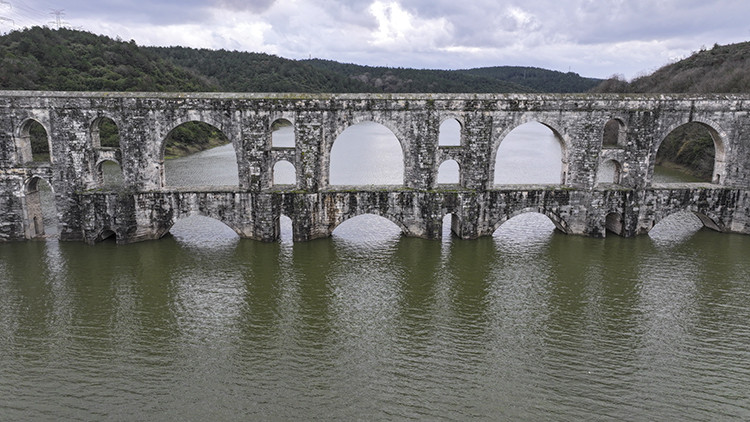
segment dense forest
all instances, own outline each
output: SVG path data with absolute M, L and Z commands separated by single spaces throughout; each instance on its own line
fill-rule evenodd
M 0 89 L 122 91 L 188 91 L 263 92 L 457 92 L 480 93 L 531 92 L 583 92 L 598 85 L 602 80 L 582 77 L 574 73 L 565 73 L 536 68 L 500 67 L 446 71 L 362 66 L 323 60 L 291 60 L 268 54 L 180 47 L 140 47 L 132 40 L 128 42 L 77 30 L 35 27 L 0 35 Z

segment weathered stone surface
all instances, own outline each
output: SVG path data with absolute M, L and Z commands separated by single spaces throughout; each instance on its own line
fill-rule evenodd
M 750 233 L 750 167 L 748 95 L 569 95 L 525 94 L 491 95 L 434 94 L 281 94 L 26 92 L 0 91 L 0 242 L 39 237 L 37 180 L 47 181 L 54 190 L 62 239 L 94 242 L 113 233 L 123 243 L 162 237 L 177 219 L 192 215 L 205 215 L 224 222 L 241 236 L 268 241 L 278 238 L 280 215 L 291 217 L 295 241 L 327 236 L 346 219 L 365 213 L 380 215 L 396 223 L 406 235 L 439 239 L 444 215 L 453 214 L 452 230 L 463 239 L 489 235 L 503 222 L 523 212 L 539 212 L 548 216 L 562 232 L 591 236 L 604 236 L 608 230 L 627 237 L 647 232 L 656 222 L 672 213 L 684 210 L 695 212 L 707 226 L 720 231 Z M 164 141 L 170 130 L 187 121 L 201 121 L 217 127 L 230 139 L 237 155 L 239 187 L 235 189 L 166 189 L 164 175 Z M 404 154 L 404 187 L 329 187 L 330 153 L 337 136 L 351 125 L 369 120 L 386 126 L 397 136 Z M 541 122 L 557 135 L 562 147 L 562 184 L 555 186 L 493 186 L 495 158 L 501 142 L 515 127 L 530 121 Z M 655 156 L 661 141 L 674 129 L 690 121 L 705 124 L 715 137 L 716 153 L 713 183 L 659 186 L 652 185 Z M 49 164 L 30 163 L 29 125 L 33 120 L 44 126 L 49 138 L 51 157 Z M 126 187 L 116 192 L 103 191 L 97 168 L 105 160 L 119 162 Z M 112 119 L 120 131 L 120 149 L 103 148 L 98 143 L 97 123 L 103 116 Z M 289 120 L 294 127 L 295 147 L 272 147 L 272 124 L 279 119 Z M 439 127 L 446 119 L 456 119 L 461 125 L 461 146 L 438 146 Z M 296 170 L 296 187 L 273 187 L 273 166 L 282 159 L 291 163 Z M 445 160 L 455 160 L 460 166 L 460 185 L 437 186 L 437 169 Z M 616 164 L 618 184 L 596 184 L 598 168 L 610 160 Z M 603 144 L 604 127 L 620 128 L 613 141 Z

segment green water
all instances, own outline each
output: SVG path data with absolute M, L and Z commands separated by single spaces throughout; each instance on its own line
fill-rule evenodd
M 94 246 L 50 240 L 0 244 L 0 420 L 191 420 L 750 420 L 750 236 L 720 234 L 702 228 L 693 215 L 679 214 L 663 220 L 646 237 L 593 239 L 559 234 L 545 216 L 526 213 L 507 222 L 490 238 L 462 242 L 446 235 L 442 242 L 401 237 L 395 225 L 379 217 L 362 216 L 342 224 L 329 239 L 292 244 L 289 220 L 282 220 L 282 242 L 268 244 L 240 239 L 222 223 L 197 217 L 179 221 L 169 238 L 122 246 L 106 242 Z

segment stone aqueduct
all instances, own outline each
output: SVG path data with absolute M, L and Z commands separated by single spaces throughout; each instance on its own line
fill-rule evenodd
M 750 233 L 750 95 L 609 95 L 487 94 L 287 94 L 34 92 L 0 91 L 0 241 L 31 239 L 42 235 L 38 181 L 46 180 L 54 191 L 60 239 L 93 243 L 114 234 L 120 244 L 164 236 L 177 219 L 198 214 L 222 221 L 241 236 L 266 241 L 278 239 L 280 215 L 291 217 L 294 241 L 328 237 L 339 223 L 359 214 L 372 213 L 394 221 L 409 237 L 440 238 L 444 215 L 452 214 L 452 231 L 460 238 L 469 239 L 492 234 L 505 220 L 528 211 L 546 214 L 562 232 L 599 237 L 610 231 L 626 237 L 646 233 L 659 220 L 675 212 L 687 210 L 696 213 L 707 227 L 724 232 Z M 219 128 L 231 140 L 237 157 L 239 185 L 231 188 L 169 188 L 164 185 L 164 142 L 169 131 L 189 120 L 204 122 Z M 404 159 L 404 186 L 329 186 L 329 161 L 333 143 L 345 128 L 366 120 L 386 125 L 400 141 Z M 554 132 L 563 147 L 560 185 L 493 186 L 495 156 L 504 137 L 517 126 L 532 121 L 543 123 Z M 714 137 L 716 156 L 712 183 L 659 185 L 652 183 L 655 157 L 661 141 L 674 129 L 690 121 L 704 124 Z M 47 163 L 32 162 L 29 136 L 30 122 L 39 122 L 47 132 L 51 155 Z M 103 160 L 116 160 L 122 168 L 125 187 L 112 192 L 102 189 L 98 167 Z M 120 133 L 120 149 L 100 147 L 97 121 L 104 117 L 114 120 Z M 281 118 L 293 123 L 295 147 L 273 147 L 272 124 Z M 296 170 L 295 186 L 272 185 L 273 166 L 279 159 L 291 162 Z M 456 119 L 461 125 L 461 145 L 441 146 L 438 141 L 441 121 Z M 437 185 L 437 169 L 445 160 L 455 160 L 461 169 L 459 185 Z M 599 166 L 610 161 L 618 168 L 612 183 L 598 184 L 595 179 Z M 605 127 L 614 128 L 614 134 L 605 139 Z

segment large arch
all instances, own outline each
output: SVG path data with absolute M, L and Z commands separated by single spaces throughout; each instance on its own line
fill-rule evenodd
M 43 238 L 52 235 L 58 234 L 58 223 L 57 206 L 53 187 L 44 178 L 37 176 L 32 176 L 24 182 L 24 206 L 26 226 L 26 237 L 31 239 L 36 238 Z
M 174 126 L 163 139 L 161 145 L 160 160 L 162 172 L 162 186 L 239 186 L 239 176 L 237 154 L 231 139 L 215 125 L 197 120 L 189 120 Z M 175 151 L 179 157 L 171 156 L 171 151 Z M 170 150 L 170 146 L 175 146 L 175 150 Z M 164 163 L 169 157 L 170 163 Z M 184 163 L 190 167 L 183 167 Z M 224 149 L 214 147 L 226 147 Z
M 569 148 L 565 139 L 557 129 L 546 123 L 536 120 L 529 119 L 514 127 L 505 128 L 497 137 L 493 147 L 490 163 L 493 185 L 518 184 L 565 184 L 567 176 L 567 160 Z M 545 150 L 550 153 L 543 157 L 543 163 L 533 160 L 539 157 L 540 150 Z M 550 165 L 560 169 L 559 173 L 553 175 L 549 170 Z M 555 147 L 559 148 L 559 156 L 557 151 Z
M 196 237 L 204 239 L 230 238 L 241 237 L 241 232 L 225 221 L 202 212 L 192 213 L 176 215 L 169 224 L 163 235 L 170 234 L 174 235 L 175 227 L 186 232 L 195 231 Z
M 663 158 L 661 154 L 665 148 L 680 149 L 676 153 L 666 154 L 681 160 L 693 162 L 703 162 L 705 174 L 701 176 L 696 174 L 701 179 L 716 184 L 721 184 L 725 181 L 726 171 L 725 163 L 726 159 L 725 141 L 727 134 L 716 124 L 707 120 L 697 119 L 691 121 L 678 123 L 671 125 L 662 133 L 654 147 L 651 163 L 649 167 L 650 175 L 650 180 L 654 180 L 655 167 Z M 710 148 L 707 144 L 712 144 L 714 156 L 711 165 L 706 163 L 705 157 L 699 157 L 691 153 L 699 154 L 704 151 L 710 153 Z M 699 161 L 692 161 L 693 157 Z M 712 167 L 709 173 L 708 166 Z M 678 163 L 687 166 L 691 165 Z
M 327 168 L 326 181 L 328 185 L 405 185 L 407 162 L 403 143 L 395 133 L 389 127 L 378 122 L 364 120 L 349 126 L 336 137 L 330 148 L 329 154 L 330 160 Z

